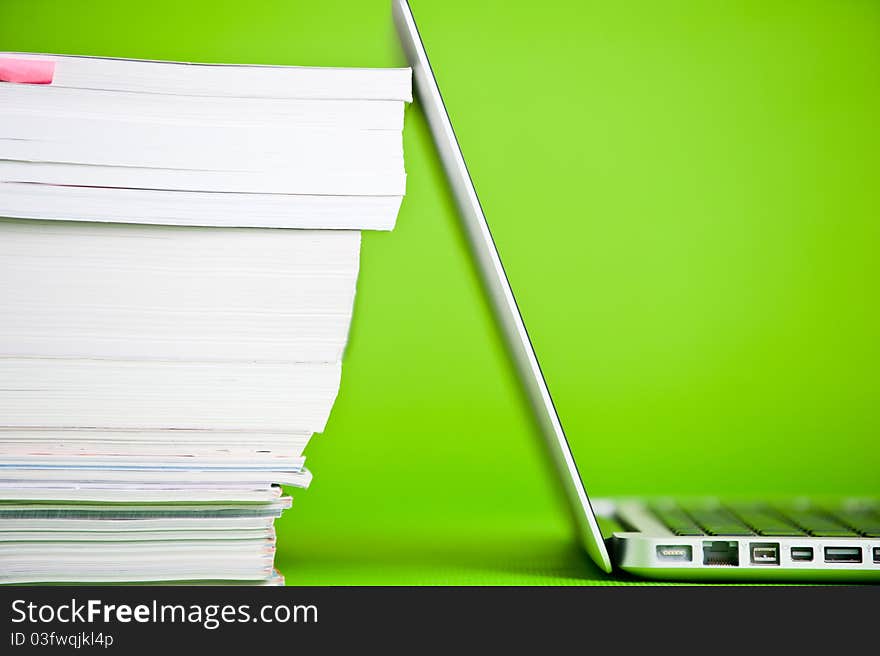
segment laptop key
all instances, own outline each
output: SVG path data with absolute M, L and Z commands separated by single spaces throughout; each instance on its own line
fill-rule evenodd
M 751 528 L 759 535 L 770 537 L 789 537 L 806 536 L 805 531 L 760 507 L 750 506 L 730 506 L 730 511 Z
M 712 536 L 743 536 L 754 535 L 754 532 L 749 528 L 739 525 L 711 525 L 706 529 Z
M 705 535 L 704 531 L 694 523 L 692 519 L 679 509 L 653 507 L 651 510 L 658 520 L 677 536 L 698 536 Z
M 812 535 L 818 537 L 859 537 L 859 534 L 840 522 L 815 509 L 779 509 L 779 514 L 787 520 L 795 524 Z
M 858 509 L 860 510 L 833 510 L 828 513 L 834 519 L 848 528 L 864 536 L 873 538 L 880 537 L 880 516 L 872 511 Z
M 754 531 L 747 525 L 726 509 L 722 508 L 686 508 L 685 511 L 693 520 L 698 525 L 710 535 L 719 536 L 737 536 L 754 535 Z

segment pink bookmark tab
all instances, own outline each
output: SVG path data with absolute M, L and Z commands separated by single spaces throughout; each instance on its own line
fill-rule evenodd
M 53 80 L 55 68 L 55 62 L 51 61 L 8 58 L 0 58 L 0 82 L 5 82 L 35 84 L 50 84 Z

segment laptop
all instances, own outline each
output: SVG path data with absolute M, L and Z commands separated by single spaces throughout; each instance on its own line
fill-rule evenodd
M 416 90 L 457 205 L 469 243 L 523 385 L 527 391 L 573 515 L 578 534 L 592 560 L 606 573 L 618 568 L 642 577 L 681 580 L 807 580 L 880 581 L 880 503 L 876 500 L 851 500 L 846 502 L 726 503 L 716 500 L 679 501 L 605 500 L 591 504 L 495 245 L 407 0 L 392 0 L 394 23 L 415 78 Z

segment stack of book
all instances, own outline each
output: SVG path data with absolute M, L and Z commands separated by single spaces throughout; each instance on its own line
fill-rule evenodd
M 312 433 L 323 431 L 338 390 L 359 269 L 360 229 L 391 230 L 404 192 L 402 133 L 404 103 L 411 100 L 410 69 L 345 69 L 187 64 L 0 52 L 0 158 L 0 274 L 0 582 L 230 581 L 277 584 L 273 522 L 290 503 L 279 485 L 307 487 L 311 478 L 301 455 Z

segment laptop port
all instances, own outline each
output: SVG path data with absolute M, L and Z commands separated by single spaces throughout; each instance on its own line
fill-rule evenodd
M 874 547 L 873 550 L 873 561 L 875 564 L 880 563 L 880 547 Z
M 824 552 L 825 562 L 830 563 L 862 563 L 862 552 L 861 547 L 825 547 Z
M 814 551 L 812 547 L 791 547 L 791 557 L 792 561 L 812 561 L 814 556 Z
M 765 565 L 780 565 L 779 547 L 779 543 L 750 543 L 750 560 L 752 564 Z
M 658 560 L 684 562 L 692 562 L 692 547 L 689 545 L 657 545 L 656 552 Z
M 703 561 L 704 565 L 728 566 L 739 566 L 739 554 L 738 543 L 734 541 L 707 541 L 703 543 Z

